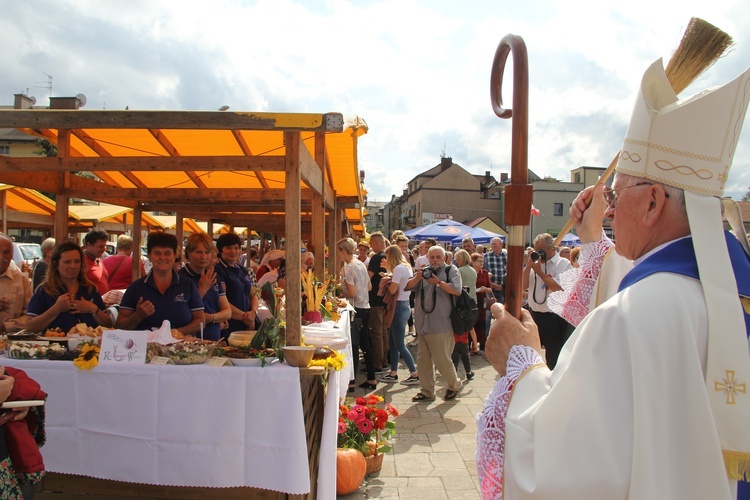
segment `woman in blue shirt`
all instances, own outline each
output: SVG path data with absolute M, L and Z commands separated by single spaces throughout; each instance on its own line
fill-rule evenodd
M 240 330 L 249 330 L 256 329 L 256 321 L 258 305 L 258 297 L 255 291 L 255 274 L 250 274 L 247 268 L 238 264 L 241 251 L 241 239 L 234 233 L 220 235 L 217 241 L 217 246 L 219 254 L 219 261 L 215 267 L 216 274 L 224 282 L 226 289 L 226 295 L 231 307 L 231 315 L 228 328 L 221 331 L 222 337 L 227 337 L 232 332 Z
M 27 310 L 28 318 L 26 326 L 29 331 L 42 332 L 46 329 L 59 328 L 66 333 L 78 323 L 84 323 L 94 328 L 100 325 L 111 326 L 111 321 L 98 290 L 88 281 L 83 263 L 84 257 L 81 248 L 73 242 L 64 242 L 55 247 L 47 273 L 46 280 L 35 292 L 30 301 Z
M 176 260 L 177 240 L 174 235 L 161 232 L 151 232 L 147 241 L 148 258 L 152 264 L 152 269 L 146 277 L 134 281 L 123 294 L 116 326 L 126 330 L 147 330 L 160 327 L 164 320 L 169 320 L 171 328 L 179 330 L 183 335 L 199 335 L 201 323 L 205 323 L 203 302 L 196 286 L 190 279 L 180 276 L 173 268 Z
M 210 237 L 204 233 L 193 233 L 187 240 L 185 248 L 186 264 L 179 272 L 180 275 L 189 279 L 196 285 L 204 303 L 204 314 L 206 322 L 204 330 L 204 339 L 216 341 L 220 339 L 221 330 L 220 323 L 228 321 L 231 315 L 231 308 L 226 296 L 223 283 L 216 275 L 212 261 L 215 254 L 215 247 Z

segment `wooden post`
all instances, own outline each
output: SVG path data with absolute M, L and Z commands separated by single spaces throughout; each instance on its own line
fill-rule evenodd
M 60 244 L 68 239 L 68 222 L 69 198 L 65 193 L 70 183 L 70 172 L 64 172 L 60 174 L 61 193 L 57 194 L 55 201 L 54 232 L 56 243 Z M 64 129 L 59 129 L 58 134 L 57 158 L 65 158 L 70 156 L 70 130 Z
M 184 224 L 184 219 L 181 213 L 177 212 L 176 216 L 175 235 L 178 243 L 178 250 L 184 261 L 183 248 Z
M 0 193 L 0 205 L 2 213 L 2 233 L 7 235 L 7 219 L 8 215 L 7 208 L 7 191 L 3 189 Z
M 142 230 L 141 232 L 142 220 L 142 211 L 140 205 L 133 209 L 133 244 L 132 267 L 132 280 L 134 281 L 141 277 L 140 275 L 141 263 L 141 239 Z
M 333 269 L 329 268 L 330 274 L 338 278 L 339 274 L 339 268 L 336 256 L 336 242 L 342 237 L 341 228 L 341 224 L 343 211 L 335 207 L 331 211 L 332 215 L 332 219 L 331 223 L 333 227 L 332 239 L 329 242 L 329 264 Z
M 301 261 L 299 254 L 301 235 L 301 220 L 300 216 L 301 198 L 300 152 L 301 142 L 300 132 L 289 131 L 284 133 L 284 141 L 286 153 L 285 180 L 286 201 L 285 220 L 285 231 L 287 255 L 286 264 L 286 345 L 300 345 L 301 335 Z
M 328 271 L 325 267 L 324 249 L 325 243 L 325 231 L 326 227 L 325 222 L 325 187 L 329 180 L 327 176 L 325 146 L 325 133 L 321 132 L 316 132 L 315 137 L 315 161 L 322 171 L 324 180 L 323 184 L 323 193 L 314 193 L 312 202 L 311 241 L 315 250 L 315 257 L 314 273 L 319 279 L 324 280 Z

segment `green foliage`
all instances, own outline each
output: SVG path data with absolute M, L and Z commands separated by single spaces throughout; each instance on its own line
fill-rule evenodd
M 53 157 L 57 156 L 57 147 L 46 139 L 42 138 L 36 138 L 36 148 L 34 153 L 39 156 Z

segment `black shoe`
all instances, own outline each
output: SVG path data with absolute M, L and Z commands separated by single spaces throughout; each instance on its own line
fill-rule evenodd
M 356 388 L 354 384 L 349 384 L 348 389 L 348 393 L 352 393 L 354 392 Z
M 377 384 L 371 384 L 366 381 L 364 381 L 364 382 L 358 385 L 358 387 L 366 389 L 374 390 L 377 388 Z
M 473 379 L 475 375 L 473 371 L 469 371 L 471 372 L 466 373 L 466 378 L 467 380 L 471 380 Z

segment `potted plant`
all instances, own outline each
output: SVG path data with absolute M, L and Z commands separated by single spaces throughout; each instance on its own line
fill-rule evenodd
M 373 394 L 357 398 L 352 406 L 344 404 L 340 405 L 340 414 L 338 428 L 338 448 L 353 448 L 359 450 L 365 458 L 367 463 L 366 473 L 377 472 L 382 466 L 383 454 L 391 450 L 391 439 L 395 432 L 395 423 L 391 418 L 399 415 L 397 408 L 390 404 L 386 404 L 382 407 L 378 406 L 384 401 L 382 397 Z

